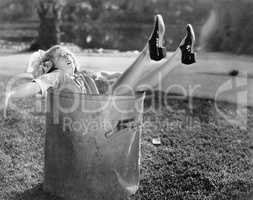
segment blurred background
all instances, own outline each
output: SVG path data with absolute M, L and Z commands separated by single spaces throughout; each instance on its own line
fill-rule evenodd
M 0 17 L 0 43 L 2 48 L 8 48 L 8 44 L 17 44 L 16 48 L 21 50 L 26 49 L 31 50 L 35 50 L 39 48 L 46 49 L 59 42 L 72 43 L 86 49 L 102 48 L 107 49 L 117 49 L 121 51 L 132 50 L 141 50 L 145 44 L 148 37 L 152 29 L 154 15 L 158 13 L 163 15 L 167 30 L 166 43 L 168 50 L 175 50 L 184 34 L 184 28 L 187 23 L 191 23 L 195 27 L 197 36 L 199 38 L 198 43 L 199 48 L 211 51 L 218 51 L 245 54 L 253 54 L 253 5 L 252 0 L 130 0 L 36 0 L 32 1 L 28 0 L 0 0 L 0 6 L 1 10 Z

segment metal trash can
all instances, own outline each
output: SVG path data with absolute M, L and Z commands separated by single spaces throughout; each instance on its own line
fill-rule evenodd
M 118 200 L 125 199 L 130 195 L 134 194 L 138 189 L 139 184 L 140 162 L 140 144 L 142 117 L 144 95 L 134 96 L 109 96 L 89 95 L 66 92 L 60 92 L 56 90 L 49 90 L 47 100 L 46 134 L 45 157 L 45 166 L 44 189 L 45 191 L 68 200 Z

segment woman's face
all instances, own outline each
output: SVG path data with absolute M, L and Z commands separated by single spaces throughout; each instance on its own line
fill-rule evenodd
M 45 55 L 42 64 L 43 62 L 43 66 L 42 67 L 45 73 L 49 72 L 52 67 L 62 70 L 67 73 L 72 74 L 74 73 L 73 61 L 70 55 L 62 48 L 58 47 L 54 47 L 47 51 L 46 55 Z
M 67 55 L 61 55 L 57 56 L 57 59 L 55 59 L 55 65 L 59 67 L 58 68 L 62 69 L 67 73 L 73 74 L 74 72 L 73 66 L 73 62 L 70 56 L 66 54 Z

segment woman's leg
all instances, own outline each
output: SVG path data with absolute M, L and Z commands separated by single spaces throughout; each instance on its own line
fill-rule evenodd
M 126 94 L 132 91 L 133 88 L 135 88 L 139 81 L 139 80 L 147 75 L 152 71 L 156 69 L 161 65 L 166 62 L 166 50 L 163 46 L 163 40 L 165 32 L 165 28 L 163 20 L 161 15 L 156 15 L 155 18 L 155 23 L 153 32 L 148 42 L 141 53 L 140 54 L 134 62 L 120 77 L 112 87 L 111 92 L 116 95 Z
M 150 73 L 146 76 L 140 79 L 135 88 L 132 88 L 136 91 L 138 90 L 149 89 L 155 89 L 168 75 L 173 69 L 179 65 L 183 64 L 188 65 L 192 64 L 196 62 L 195 57 L 194 49 L 195 39 L 195 35 L 193 29 L 191 25 L 187 25 L 187 33 L 185 37 L 182 41 L 179 46 L 170 58 L 156 69 Z M 167 91 L 166 90 L 167 88 L 159 88 L 159 90 Z
M 194 52 L 195 36 L 193 29 L 191 25 L 187 25 L 187 33 L 185 37 L 177 49 L 170 58 L 163 59 L 157 62 L 151 61 L 147 57 L 150 55 L 146 54 L 146 63 L 142 62 L 136 64 L 138 65 L 134 65 L 135 68 L 126 75 L 132 78 L 131 82 L 124 82 L 124 85 L 121 86 L 122 82 L 117 82 L 117 86 L 119 89 L 112 91 L 119 95 L 125 94 L 132 93 L 139 90 L 146 90 L 155 89 L 162 80 L 167 77 L 169 72 L 175 67 L 183 63 L 184 64 L 189 65 L 195 63 L 195 56 Z M 121 77 L 125 78 L 125 72 Z M 166 88 L 158 88 L 162 90 L 166 90 Z M 145 67 L 148 66 L 148 69 Z

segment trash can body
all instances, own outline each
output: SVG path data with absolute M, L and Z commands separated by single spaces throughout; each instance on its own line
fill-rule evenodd
M 139 184 L 140 162 L 140 144 L 142 117 L 143 101 L 143 96 L 95 96 L 73 93 L 67 93 L 50 90 L 48 93 L 47 105 L 45 159 L 45 167 L 44 190 L 60 197 L 70 200 L 118 200 L 125 199 L 130 195 L 135 193 L 138 189 Z

